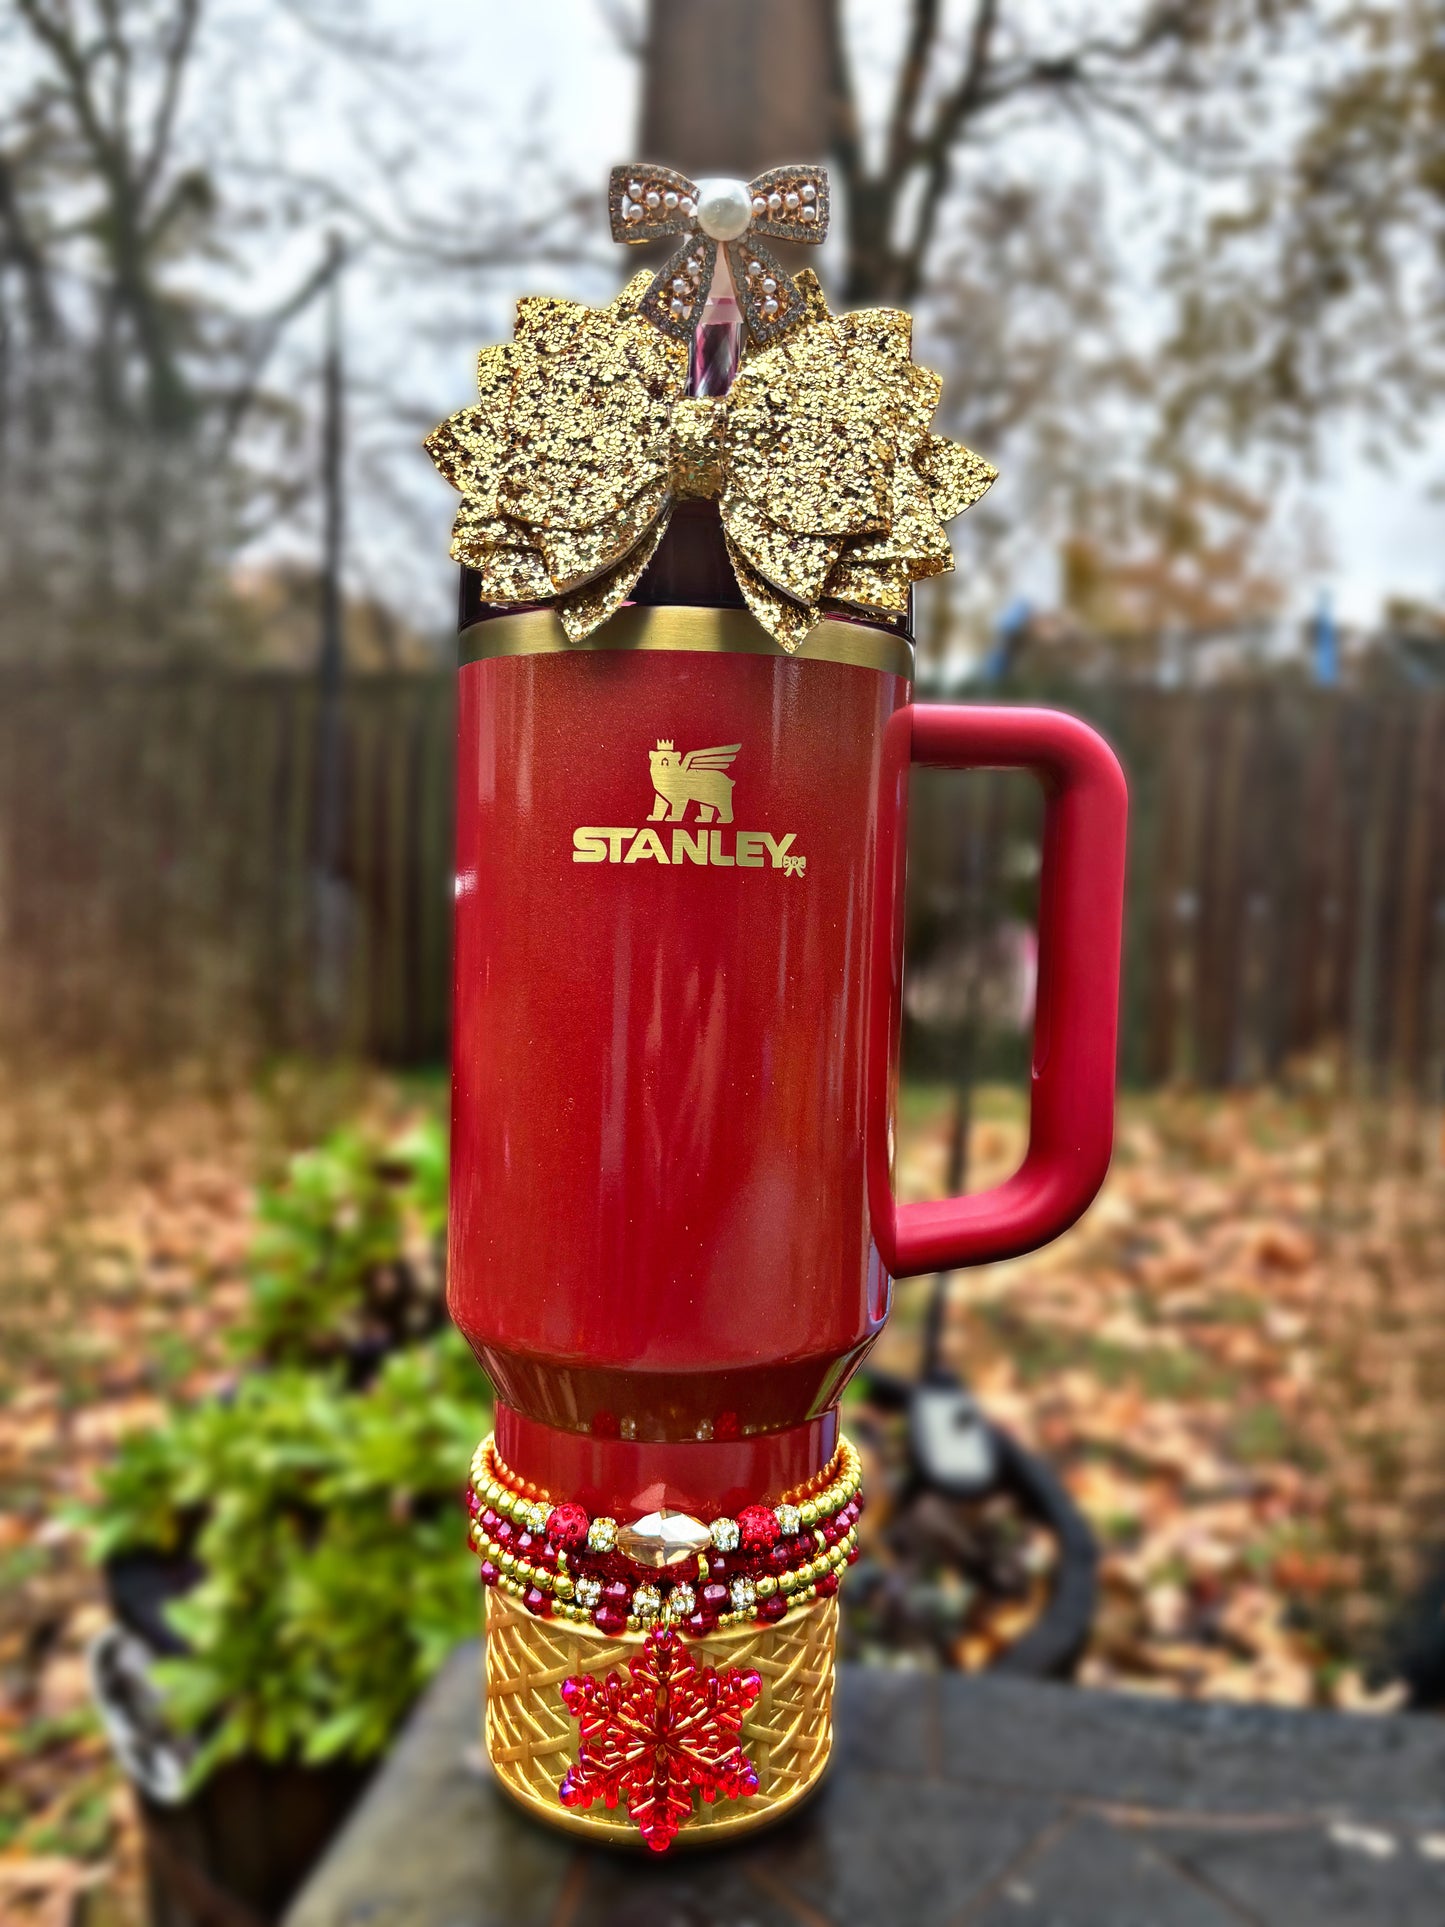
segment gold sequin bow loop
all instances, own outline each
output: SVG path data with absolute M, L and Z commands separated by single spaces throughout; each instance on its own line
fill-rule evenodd
M 650 164 L 633 163 L 612 169 L 609 187 L 609 213 L 613 241 L 635 245 L 680 235 L 684 239 L 652 281 L 639 306 L 643 314 L 665 332 L 689 339 L 712 285 L 719 247 L 723 247 L 748 333 L 758 346 L 767 346 L 807 318 L 803 291 L 762 242 L 761 235 L 814 246 L 825 238 L 830 217 L 827 174 L 821 167 L 801 165 L 776 168 L 748 182 L 720 178 L 696 183 L 674 170 Z
M 442 423 L 426 441 L 432 460 L 464 497 L 453 530 L 452 557 L 478 572 L 483 599 L 502 605 L 554 604 L 570 640 L 583 641 L 627 599 L 660 542 L 677 498 L 716 497 L 739 588 L 757 620 L 791 653 L 834 604 L 853 612 L 902 613 L 913 581 L 953 567 L 943 523 L 982 497 L 997 471 L 963 446 L 930 432 L 941 380 L 911 361 L 911 318 L 887 308 L 833 317 L 811 272 L 797 276 L 804 321 L 773 346 L 747 355 L 726 399 L 687 398 L 688 346 L 655 326 L 642 311 L 654 277 L 645 270 L 603 309 L 546 297 L 520 301 L 513 343 L 481 351 L 478 402 Z

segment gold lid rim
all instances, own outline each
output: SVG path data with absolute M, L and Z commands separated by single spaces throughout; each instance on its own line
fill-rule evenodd
M 569 640 L 555 611 L 543 607 L 471 624 L 459 637 L 459 663 L 548 654 L 590 655 L 619 652 L 667 652 L 757 655 L 783 662 L 829 661 L 912 679 L 914 650 L 906 638 L 892 630 L 836 617 L 823 618 L 796 652 L 787 653 L 745 609 L 631 605 L 617 612 L 603 627 L 580 643 Z

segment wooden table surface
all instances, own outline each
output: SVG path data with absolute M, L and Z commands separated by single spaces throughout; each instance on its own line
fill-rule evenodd
M 454 1654 L 345 1830 L 289 1915 L 287 1927 L 716 1927 L 874 1927 L 1239 1927 L 1441 1927 L 1445 1920 L 1445 1721 L 1167 1703 L 1006 1678 L 841 1669 L 835 1758 L 823 1790 L 796 1816 L 732 1849 L 638 1857 L 586 1848 L 519 1815 L 496 1789 L 478 1747 L 478 1646 Z

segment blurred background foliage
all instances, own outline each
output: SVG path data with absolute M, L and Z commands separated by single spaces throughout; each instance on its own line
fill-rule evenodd
M 1320 570 L 1324 538 L 1307 513 L 1280 508 L 1310 463 L 1347 442 L 1384 456 L 1425 435 L 1441 380 L 1441 20 L 1432 0 L 1146 0 L 1065 8 L 1040 0 L 914 0 L 898 7 L 816 0 L 642 9 L 571 4 L 592 45 L 541 30 L 498 98 L 530 89 L 533 111 L 505 110 L 510 152 L 489 151 L 468 92 L 485 30 L 459 13 L 412 31 L 397 10 L 313 0 L 8 0 L 0 21 L 0 662 L 309 661 L 316 645 L 325 384 L 318 366 L 324 309 L 349 271 L 357 371 L 347 385 L 347 641 L 358 664 L 424 661 L 446 629 L 439 567 L 417 571 L 408 544 L 439 553 L 443 500 L 405 447 L 455 400 L 465 353 L 522 284 L 602 293 L 622 270 L 604 240 L 599 182 L 578 172 L 548 103 L 570 70 L 613 49 L 590 101 L 596 144 L 611 154 L 648 140 L 702 166 L 750 168 L 789 138 L 830 160 L 840 213 L 823 272 L 841 302 L 906 302 L 946 380 L 945 423 L 999 463 L 1006 482 L 967 526 L 963 592 L 930 597 L 924 631 L 939 647 L 963 608 L 976 626 L 1025 553 L 1056 555 L 1061 610 L 1137 663 L 1150 636 L 1248 624 L 1287 605 L 1296 569 Z M 703 105 L 694 82 L 699 58 L 712 64 Z
M 129 1432 L 99 1476 L 97 1500 L 78 1514 L 92 1557 L 107 1564 L 111 1601 L 121 1620 L 168 1658 L 155 1674 L 169 1725 L 192 1744 L 187 1771 L 197 1785 L 223 1761 L 246 1755 L 272 1761 L 371 1760 L 387 1743 L 419 1690 L 476 1620 L 476 1572 L 458 1529 L 458 1477 L 488 1420 L 486 1393 L 467 1346 L 445 1320 L 442 1272 L 447 1155 L 439 1120 L 425 1112 L 400 1136 L 353 1124 L 289 1159 L 283 1179 L 257 1192 L 241 1316 L 218 1333 L 236 1366 L 211 1395 L 172 1406 L 160 1423 Z
M 171 1728 L 196 1742 L 188 1767 L 197 1784 L 224 1761 L 246 1754 L 273 1761 L 371 1760 L 388 1744 L 415 1697 L 456 1644 L 476 1631 L 477 1595 L 474 1565 L 457 1529 L 457 1466 L 467 1464 L 487 1415 L 470 1352 L 450 1330 L 430 1346 L 386 1359 L 365 1391 L 345 1395 L 339 1376 L 291 1369 L 244 1377 L 227 1396 L 179 1407 L 156 1429 L 130 1435 L 99 1477 L 99 1500 L 88 1517 L 94 1556 L 114 1562 L 145 1551 L 183 1558 L 186 1584 L 163 1609 L 173 1655 L 154 1671 Z
M 366 1383 L 380 1358 L 409 1340 L 432 1335 L 445 1325 L 444 1270 L 448 1161 L 445 1134 L 437 1117 L 424 1117 L 403 1135 L 382 1147 L 357 1130 L 338 1130 L 317 1148 L 292 1157 L 284 1184 L 261 1191 L 256 1202 L 257 1232 L 251 1249 L 250 1308 L 234 1335 L 241 1352 L 269 1365 L 314 1365 L 343 1359 L 353 1382 Z

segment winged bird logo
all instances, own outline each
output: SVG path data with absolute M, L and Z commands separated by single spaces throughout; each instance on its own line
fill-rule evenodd
M 655 796 L 649 820 L 684 821 L 688 802 L 696 804 L 698 821 L 729 824 L 733 822 L 732 793 L 735 780 L 724 774 L 742 746 L 737 743 L 700 749 L 678 755 L 672 740 L 661 739 L 648 756 Z

